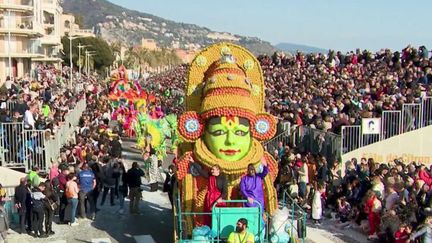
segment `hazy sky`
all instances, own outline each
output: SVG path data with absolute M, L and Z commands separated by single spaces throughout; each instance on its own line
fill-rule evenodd
M 215 1 L 201 0 L 108 0 L 114 3 L 127 8 L 144 12 L 175 21 L 194 24 L 206 27 L 216 31 L 225 31 L 237 34 L 257 37 L 275 44 L 286 42 L 309 45 L 324 48 L 330 48 L 343 51 L 352 50 L 358 47 L 376 50 L 382 48 L 401 49 L 408 44 L 417 46 L 424 45 L 432 49 L 432 37 L 431 18 L 432 0 L 411 1 L 401 0 L 305 0 L 301 1 L 283 0 L 219 0 Z

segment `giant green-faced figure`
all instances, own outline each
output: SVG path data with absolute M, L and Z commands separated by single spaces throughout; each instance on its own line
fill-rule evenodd
M 276 194 L 273 184 L 277 174 L 277 163 L 263 148 L 261 142 L 273 138 L 276 128 L 275 119 L 264 111 L 264 83 L 261 68 L 258 61 L 251 53 L 239 46 L 229 43 L 219 43 L 202 50 L 195 58 L 190 66 L 187 84 L 185 105 L 186 111 L 179 117 L 178 128 L 182 141 L 188 142 L 189 149 L 180 156 L 177 163 L 177 177 L 179 184 L 182 212 L 202 212 L 209 183 L 207 179 L 193 173 L 191 166 L 197 164 L 204 170 L 210 170 L 214 165 L 218 165 L 228 181 L 228 199 L 242 199 L 239 190 L 240 179 L 246 172 L 248 164 L 252 164 L 257 167 L 265 160 L 270 172 L 264 179 L 265 209 L 271 214 L 276 208 L 277 203 Z M 203 216 L 186 217 L 189 232 L 194 226 L 203 225 Z

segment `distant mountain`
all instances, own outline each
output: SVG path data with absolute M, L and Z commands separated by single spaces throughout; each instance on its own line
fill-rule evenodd
M 249 49 L 255 54 L 270 54 L 278 50 L 268 42 L 259 39 L 255 37 L 247 37 L 229 33 L 213 31 L 207 28 L 191 24 L 180 23 L 165 19 L 149 14 L 127 9 L 112 3 L 106 0 L 64 0 L 63 7 L 65 12 L 81 15 L 84 19 L 84 28 L 95 28 L 95 33 L 110 42 L 119 41 L 123 42 L 129 45 L 135 45 L 141 43 L 142 38 L 150 39 L 154 39 L 159 47 L 178 48 L 186 49 L 193 48 L 200 48 L 221 41 L 230 41 L 241 45 Z
M 279 49 L 290 53 L 295 53 L 298 51 L 305 53 L 327 53 L 328 51 L 328 50 L 320 48 L 304 45 L 288 43 L 280 43 L 275 46 Z

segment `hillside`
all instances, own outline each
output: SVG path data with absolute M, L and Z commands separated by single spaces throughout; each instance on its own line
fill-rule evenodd
M 329 51 L 324 49 L 310 46 L 304 45 L 295 44 L 289 43 L 280 43 L 275 46 L 279 49 L 293 54 L 297 52 L 298 51 L 305 53 L 326 53 Z
M 149 14 L 127 9 L 112 3 L 106 0 L 67 0 L 63 2 L 64 12 L 76 14 L 83 16 L 85 28 L 95 28 L 95 32 L 103 38 L 110 42 L 119 41 L 132 45 L 141 43 L 142 38 L 152 39 L 156 40 L 158 46 L 165 47 L 186 49 L 203 47 L 216 42 L 225 41 L 230 41 L 246 47 L 256 54 L 271 54 L 277 49 L 269 43 L 254 37 L 246 37 L 233 34 L 213 31 L 207 28 L 191 24 L 179 23 Z

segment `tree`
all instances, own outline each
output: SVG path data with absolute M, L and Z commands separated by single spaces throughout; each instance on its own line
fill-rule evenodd
M 138 70 L 141 74 L 141 70 L 143 70 L 147 67 L 153 67 L 151 68 L 161 67 L 165 67 L 171 65 L 176 65 L 181 64 L 181 60 L 176 54 L 173 50 L 164 49 L 158 50 L 149 50 L 145 48 L 141 47 L 132 47 L 126 50 L 124 63 L 127 68 L 132 68 Z
M 91 56 L 94 63 L 94 68 L 98 70 L 104 70 L 105 67 L 108 67 L 113 64 L 114 58 L 113 52 L 110 47 L 106 41 L 100 38 L 90 37 L 79 38 L 73 39 L 72 44 L 72 59 L 74 66 L 78 66 L 78 57 L 79 55 L 77 46 L 80 44 L 83 45 L 88 45 L 87 50 L 91 51 L 95 51 L 95 55 Z M 62 55 L 62 59 L 66 64 L 70 65 L 70 41 L 67 37 L 63 37 L 62 40 L 63 47 L 63 51 L 64 55 Z M 81 53 L 82 59 L 85 55 L 85 51 L 81 48 Z
M 75 24 L 76 24 L 81 28 L 83 28 L 84 24 L 84 17 L 82 15 L 78 14 L 74 14 L 75 20 Z

